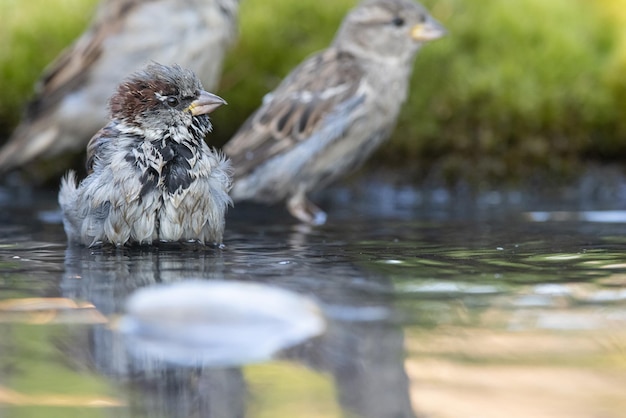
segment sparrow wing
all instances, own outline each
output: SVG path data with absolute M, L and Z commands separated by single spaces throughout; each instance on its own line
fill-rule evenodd
M 60 100 L 83 83 L 90 73 L 90 69 L 102 53 L 104 41 L 113 34 L 118 32 L 124 25 L 124 21 L 131 10 L 141 4 L 142 0 L 109 0 L 102 2 L 88 30 L 70 46 L 63 51 L 61 55 L 46 68 L 35 88 L 35 95 L 26 108 L 26 119 L 35 119 L 59 103 Z
M 275 91 L 266 96 L 262 105 L 244 124 L 224 148 L 235 169 L 235 178 L 243 177 L 259 165 L 277 155 L 287 152 L 305 141 L 318 140 L 322 131 L 326 134 L 325 142 L 332 136 L 339 136 L 343 129 L 338 125 L 350 123 L 349 113 L 364 99 L 364 92 L 360 89 L 363 71 L 351 54 L 333 49 L 329 49 L 309 58 L 290 73 Z
M 114 141 L 122 134 L 117 127 L 116 122 L 111 122 L 100 130 L 92 137 L 88 143 L 86 153 L 86 169 L 88 174 L 93 173 L 95 164 L 107 164 L 111 162 L 104 159 L 110 159 L 113 154 L 112 148 L 114 145 Z

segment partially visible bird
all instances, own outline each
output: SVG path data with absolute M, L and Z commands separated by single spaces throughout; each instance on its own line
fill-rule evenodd
M 112 244 L 119 247 L 128 244 L 150 244 L 161 241 L 196 241 L 206 244 L 222 244 L 225 212 L 231 201 L 228 194 L 231 182 L 229 164 L 225 157 L 209 148 L 203 139 L 212 128 L 208 114 L 226 102 L 222 98 L 205 91 L 194 73 L 178 66 L 169 67 L 154 63 L 142 71 L 136 73 L 120 85 L 110 101 L 111 121 L 90 140 L 87 149 L 87 162 L 88 176 L 77 186 L 75 173 L 71 170 L 61 183 L 59 198 L 65 229 L 69 242 L 89 246 Z
M 200 78 L 206 88 L 213 89 L 219 80 L 224 52 L 236 37 L 239 0 L 102 0 L 92 22 L 86 31 L 45 70 L 36 86 L 35 95 L 27 107 L 22 120 L 0 152 L 0 173 L 21 167 L 35 159 L 48 160 L 70 151 L 77 152 L 84 151 L 86 143 L 106 122 L 106 101 L 113 93 L 120 80 L 151 62 L 174 62 L 195 72 Z M 31 175 L 36 180 L 44 181 L 48 177 L 60 174 L 69 167 L 55 160 Z
M 272 93 L 266 95 L 261 106 L 245 123 L 224 148 L 225 153 L 231 158 L 235 172 L 231 196 L 236 201 L 249 200 L 270 204 L 286 200 L 289 212 L 300 221 L 312 224 L 324 224 L 327 215 L 307 199 L 307 193 L 325 186 L 357 167 L 390 136 L 402 105 L 407 96 L 414 58 L 421 45 L 444 35 L 446 31 L 421 5 L 411 0 L 365 0 L 347 14 L 330 47 L 310 57 L 293 70 Z

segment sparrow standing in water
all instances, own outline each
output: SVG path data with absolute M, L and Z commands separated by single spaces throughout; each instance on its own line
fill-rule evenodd
M 307 193 L 322 188 L 360 166 L 391 134 L 403 103 L 407 96 L 414 58 L 421 45 L 444 35 L 446 31 L 421 5 L 411 0 L 365 0 L 347 15 L 329 48 L 310 57 L 293 70 L 274 91 L 266 96 L 261 106 L 226 145 L 223 150 L 231 158 L 235 172 L 231 196 L 236 201 L 249 200 L 270 204 L 285 200 L 290 213 L 299 220 L 311 224 L 324 224 L 327 215 L 307 199 Z
M 212 127 L 207 115 L 226 102 L 219 97 L 204 91 L 198 78 L 190 71 L 177 66 L 170 67 L 153 64 L 123 82 L 110 100 L 111 121 L 90 140 L 87 149 L 87 164 L 88 176 L 77 186 L 74 172 L 70 171 L 62 181 L 59 197 L 65 228 L 69 242 L 89 246 L 112 244 L 119 247 L 128 244 L 150 244 L 161 241 L 196 241 L 207 244 L 220 244 L 223 236 L 225 212 L 231 201 L 228 195 L 230 187 L 230 165 L 224 157 L 208 147 L 203 140 Z
M 88 141 L 107 121 L 106 101 L 113 93 L 120 80 L 151 62 L 174 62 L 195 72 L 207 89 L 214 89 L 219 81 L 224 53 L 236 37 L 239 0 L 102 0 L 93 21 L 85 32 L 44 71 L 36 87 L 35 95 L 27 107 L 23 119 L 10 138 L 0 151 L 0 173 L 20 167 L 39 157 L 49 160 L 63 153 L 83 151 Z M 67 169 L 66 165 L 56 161 L 29 173 L 40 180 L 59 174 Z

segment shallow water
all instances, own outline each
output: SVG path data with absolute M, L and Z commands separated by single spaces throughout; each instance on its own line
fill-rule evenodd
M 377 189 L 376 193 L 354 194 L 339 189 L 327 199 L 330 224 L 313 229 L 293 224 L 281 208 L 241 207 L 229 214 L 225 250 L 186 247 L 119 250 L 67 248 L 53 195 L 17 196 L 5 191 L 0 200 L 0 415 L 12 417 L 360 417 L 383 418 L 414 417 L 625 417 L 626 403 L 626 214 L 621 200 L 542 201 L 512 193 L 488 193 L 467 201 L 442 190 L 425 193 L 405 188 Z M 227 365 L 202 362 L 187 364 L 134 353 L 128 339 L 115 328 L 128 298 L 138 289 L 195 278 L 208 281 L 249 282 L 285 289 L 315 301 L 326 324 L 325 332 L 295 345 L 287 345 L 270 359 L 250 361 L 241 351 L 232 351 Z M 261 304 L 243 294 L 236 307 Z M 231 333 L 243 332 L 242 324 L 233 322 Z M 245 326 L 255 326 L 260 320 L 252 314 Z M 211 340 L 199 350 L 211 350 L 216 343 Z M 250 341 L 250 350 L 262 341 Z

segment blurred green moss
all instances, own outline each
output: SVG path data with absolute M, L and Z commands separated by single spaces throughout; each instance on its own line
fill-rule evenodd
M 540 169 L 557 176 L 575 172 L 580 162 L 588 160 L 615 161 L 626 157 L 626 23 L 623 0 L 517 0 L 423 0 L 424 5 L 450 30 L 448 36 L 424 47 L 417 58 L 410 94 L 391 142 L 375 156 L 374 164 L 401 163 L 414 168 L 413 175 L 420 179 L 434 170 L 450 178 L 469 176 L 499 179 L 526 178 Z M 313 0 L 242 0 L 239 41 L 227 59 L 219 92 L 230 104 L 213 115 L 215 130 L 212 140 L 216 145 L 223 145 L 261 101 L 264 94 L 274 88 L 287 73 L 305 57 L 328 45 L 346 11 L 357 2 L 346 0 L 321 2 Z M 43 66 L 85 26 L 96 0 L 40 0 L 28 2 L 6 0 L 0 4 L 0 14 L 9 17 L 0 34 L 6 41 L 0 50 L 0 77 L 8 88 L 0 99 L 0 132 L 15 124 L 19 109 Z
M 609 22 L 611 27 L 617 28 L 615 31 L 615 37 L 616 41 L 605 72 L 603 81 L 614 98 L 616 112 L 615 116 L 617 123 L 617 127 L 614 138 L 615 141 L 623 146 L 626 141 L 626 8 L 623 0 L 601 0 L 600 3 L 604 18 Z M 617 156 L 624 158 L 624 152 Z
M 428 45 L 416 62 L 413 91 L 394 136 L 395 146 L 386 153 L 390 158 L 400 155 L 420 157 L 427 171 L 435 164 L 445 173 L 481 178 L 524 178 L 532 175 L 539 167 L 555 175 L 566 175 L 575 170 L 579 161 L 593 154 L 609 157 L 618 151 L 623 155 L 626 149 L 615 137 L 617 111 L 610 91 L 601 81 L 615 47 L 615 26 L 608 25 L 601 12 L 600 4 L 583 0 L 527 0 L 512 2 L 501 0 L 484 0 L 479 3 L 459 0 L 429 1 L 433 11 L 449 29 L 450 35 L 436 44 Z

